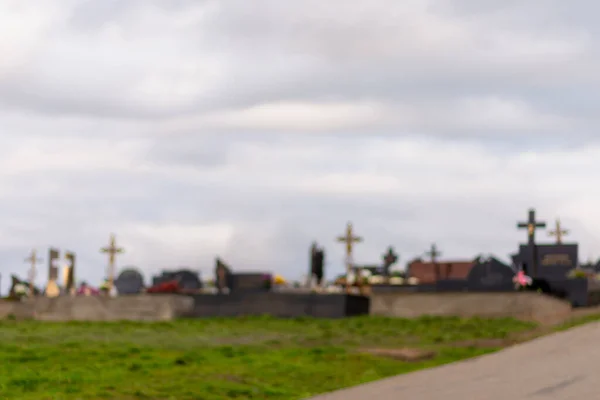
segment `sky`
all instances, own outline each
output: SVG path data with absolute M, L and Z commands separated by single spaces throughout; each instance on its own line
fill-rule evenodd
M 570 232 L 569 240 L 580 243 L 580 259 L 600 258 L 600 117 L 596 110 L 600 99 L 600 44 L 597 2 L 546 0 L 355 0 L 304 1 L 258 0 L 47 0 L 40 2 L 0 0 L 0 271 L 4 292 L 11 273 L 27 277 L 26 257 L 33 247 L 46 259 L 49 246 L 77 252 L 77 278 L 97 285 L 105 275 L 107 256 L 99 252 L 114 232 L 125 253 L 117 258 L 118 269 L 136 265 L 148 280 L 160 270 L 186 266 L 211 279 L 217 255 L 237 271 L 270 271 L 295 280 L 307 273 L 309 245 L 314 239 L 325 248 L 327 277 L 343 272 L 344 246 L 335 241 L 350 220 L 364 241 L 355 248 L 356 263 L 377 264 L 389 245 L 401 255 L 399 265 L 424 254 L 435 241 L 444 259 L 470 259 L 479 254 L 492 254 L 506 261 L 527 235 L 516 227 L 534 206 L 540 219 L 552 225 L 557 217 Z M 44 264 L 35 281 L 43 287 L 48 273 Z M 552 241 L 546 230 L 537 232 L 540 242 Z

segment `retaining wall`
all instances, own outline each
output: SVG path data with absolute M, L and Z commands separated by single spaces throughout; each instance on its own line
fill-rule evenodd
M 474 293 L 465 292 L 461 293 L 373 293 L 371 297 L 370 315 L 411 318 L 427 315 L 438 316 L 452 316 L 471 317 L 476 316 L 489 318 L 510 317 L 547 324 L 559 323 L 569 318 L 572 310 L 571 304 L 567 301 L 560 300 L 547 295 L 531 292 L 501 293 Z
M 114 321 L 121 320 L 144 321 L 161 321 L 170 320 L 193 310 L 194 303 L 193 299 L 187 296 L 175 295 L 128 295 L 112 298 L 97 296 L 59 297 L 53 298 L 39 297 L 35 299 L 22 302 L 13 302 L 5 301 L 0 303 L 0 318 L 12 315 L 19 319 L 32 319 L 50 321 Z

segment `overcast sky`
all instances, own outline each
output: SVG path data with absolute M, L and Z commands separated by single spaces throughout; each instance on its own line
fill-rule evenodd
M 399 252 L 401 265 L 424 252 L 435 241 L 446 259 L 469 259 L 480 253 L 491 253 L 506 260 L 527 234 L 515 228 L 532 206 L 549 225 L 559 216 L 580 246 L 580 258 L 600 257 L 600 113 L 600 41 L 597 21 L 600 5 L 593 1 L 535 0 L 304 0 L 300 1 L 264 0 L 46 0 L 42 1 L 0 0 L 0 257 L 4 291 L 11 272 L 26 277 L 25 256 L 34 247 L 46 258 L 49 245 L 77 252 L 78 278 L 97 284 L 105 274 L 106 257 L 98 252 L 113 231 L 126 253 L 118 259 L 119 266 L 137 265 L 147 277 L 166 267 L 188 266 L 212 277 L 215 256 L 219 255 L 236 270 L 268 270 L 296 279 L 307 272 L 309 243 L 315 239 L 326 249 L 327 275 L 333 276 L 343 271 L 343 246 L 334 241 L 350 219 L 365 242 L 356 247 L 355 261 L 376 264 L 389 244 Z M 42 284 L 48 275 L 45 265 L 36 282 Z M 546 231 L 537 233 L 541 241 L 550 241 Z

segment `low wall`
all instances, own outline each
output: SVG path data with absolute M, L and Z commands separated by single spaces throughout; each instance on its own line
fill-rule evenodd
M 189 313 L 193 309 L 194 301 L 189 296 L 173 295 L 129 295 L 112 298 L 96 296 L 61 297 L 51 298 L 41 297 L 21 302 L 15 302 L 5 301 L 0 304 L 0 318 L 5 318 L 11 315 L 19 319 L 32 319 L 50 321 L 116 321 L 120 320 L 143 321 L 160 321 L 171 320 L 183 314 Z
M 259 315 L 270 315 L 276 317 L 305 317 L 328 318 L 341 318 L 350 316 L 365 315 L 369 313 L 370 298 L 363 296 L 340 294 L 294 293 L 262 292 L 235 293 L 224 295 L 213 295 L 207 294 L 193 295 L 195 303 L 194 310 L 187 316 L 199 318 L 206 317 L 225 317 Z
M 571 314 L 572 307 L 568 302 L 545 295 L 533 292 L 495 293 L 479 293 L 464 292 L 460 293 L 373 293 L 371 297 L 370 315 L 411 318 L 427 315 L 438 316 L 453 316 L 470 317 L 477 316 L 490 318 L 503 317 L 510 317 L 547 324 L 559 323 L 567 319 Z

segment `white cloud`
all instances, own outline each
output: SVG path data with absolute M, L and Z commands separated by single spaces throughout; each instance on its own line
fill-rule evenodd
M 307 270 L 307 248 L 314 239 L 326 246 L 329 274 L 342 271 L 342 247 L 333 240 L 351 219 L 366 241 L 357 248 L 357 261 L 374 263 L 391 243 L 400 252 L 403 262 L 422 253 L 435 240 L 447 257 L 469 257 L 482 252 L 505 257 L 524 236 L 514 226 L 532 205 L 547 222 L 558 216 L 581 244 L 583 257 L 594 254 L 599 236 L 600 214 L 595 211 L 595 173 L 600 169 L 599 120 L 593 107 L 598 101 L 598 48 L 594 2 L 566 9 L 562 3 L 472 2 L 465 0 L 340 2 L 305 1 L 302 5 L 272 0 L 249 2 L 47 1 L 34 7 L 15 0 L 0 3 L 0 185 L 2 274 L 26 272 L 22 261 L 32 246 L 42 250 L 51 245 L 78 252 L 81 277 L 95 283 L 103 277 L 106 260 L 99 250 L 113 231 L 127 250 L 119 263 L 139 265 L 149 275 L 166 267 L 186 265 L 211 275 L 215 256 L 220 255 L 237 269 L 274 270 L 295 278 Z

